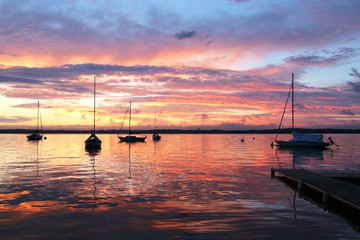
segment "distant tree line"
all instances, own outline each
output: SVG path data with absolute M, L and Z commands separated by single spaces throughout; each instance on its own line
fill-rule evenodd
M 288 134 L 292 132 L 292 129 L 288 128 L 289 129 L 285 129 L 255 130 L 224 130 L 218 129 L 206 130 L 196 129 L 192 130 L 172 129 L 160 129 L 156 130 L 157 133 L 166 134 L 277 134 L 275 133 L 284 134 Z M 319 129 L 298 128 L 294 130 L 296 131 L 304 133 L 311 133 L 334 134 L 339 133 L 356 134 L 360 133 L 360 129 L 332 129 L 328 128 L 324 129 Z M 91 132 L 91 130 L 42 130 L 43 133 L 51 133 L 55 134 L 60 133 L 80 134 L 87 133 Z M 34 131 L 30 129 L 0 129 L 0 134 L 9 133 L 13 134 L 28 133 Z M 116 130 L 97 130 L 96 132 L 100 134 L 115 134 L 119 133 L 123 134 L 129 132 L 126 130 Z M 133 130 L 132 133 L 135 134 L 150 134 L 154 132 L 154 130 Z

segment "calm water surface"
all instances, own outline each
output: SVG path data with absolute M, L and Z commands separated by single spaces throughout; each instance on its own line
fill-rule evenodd
M 146 143 L 127 144 L 119 142 L 116 135 L 98 135 L 103 142 L 101 152 L 91 153 L 84 150 L 84 141 L 89 134 L 48 134 L 47 139 L 37 142 L 28 142 L 24 134 L 2 134 L 0 138 L 0 239 L 7 239 L 360 239 L 360 233 L 343 219 L 335 214 L 323 210 L 316 205 L 298 197 L 297 193 L 278 180 L 270 178 L 270 168 L 341 169 L 351 169 L 360 170 L 360 135 L 335 135 L 331 136 L 341 147 L 323 151 L 311 152 L 288 151 L 270 147 L 274 135 L 220 135 L 190 134 L 178 135 L 172 134 L 162 135 L 162 141 L 152 142 L 150 134 Z

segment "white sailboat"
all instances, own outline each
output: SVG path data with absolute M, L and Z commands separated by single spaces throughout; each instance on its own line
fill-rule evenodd
M 94 148 L 101 148 L 101 145 L 102 141 L 96 136 L 95 131 L 95 125 L 96 107 L 96 78 L 94 75 L 94 99 L 93 114 L 94 112 L 93 121 L 93 130 L 91 134 L 85 141 L 85 147 L 89 149 Z
M 40 135 L 39 128 L 40 115 L 39 106 L 39 100 L 38 103 L 37 118 L 37 127 L 36 132 L 32 133 L 33 134 L 28 134 L 27 137 L 28 140 L 42 140 L 43 135 L 41 133 Z
M 279 128 L 280 130 L 282 122 L 285 112 L 286 108 L 290 94 L 291 91 L 292 95 L 292 132 L 293 138 L 289 140 L 277 140 L 278 134 L 277 132 L 275 140 L 279 147 L 294 148 L 292 147 L 313 148 L 324 148 L 331 145 L 327 142 L 323 142 L 323 135 L 321 134 L 308 134 L 296 132 L 294 130 L 294 74 L 292 74 L 292 82 L 291 87 L 289 91 L 288 97 L 285 105 L 282 117 L 280 123 Z
M 157 130 L 156 119 L 156 113 L 155 111 L 155 116 L 154 125 L 155 127 L 153 135 L 152 134 L 153 141 L 157 141 L 161 140 L 161 136 L 157 133 L 156 128 Z
M 128 136 L 123 137 L 121 136 L 117 137 L 119 138 L 121 142 L 130 142 L 128 143 L 135 142 L 144 142 L 146 138 L 146 136 L 142 137 L 138 137 L 138 136 L 131 135 L 131 102 L 130 100 L 129 113 L 129 131 Z

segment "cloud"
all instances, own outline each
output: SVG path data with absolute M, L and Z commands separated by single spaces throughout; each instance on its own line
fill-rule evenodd
M 34 119 L 32 118 L 25 117 L 19 116 L 11 116 L 13 117 L 5 116 L 0 116 L 0 123 L 19 123 L 26 122 L 32 120 Z
M 99 98 L 111 96 L 110 100 L 117 97 L 146 102 L 158 101 L 169 102 L 190 102 L 200 104 L 218 104 L 222 102 L 232 102 L 232 104 L 245 105 L 249 103 L 262 109 L 271 108 L 275 102 L 282 106 L 287 94 L 291 74 L 285 69 L 274 74 L 267 66 L 266 71 L 235 71 L 222 69 L 191 67 L 176 67 L 141 65 L 130 66 L 98 64 L 69 64 L 57 67 L 32 68 L 22 67 L 10 67 L 0 70 L 0 74 L 7 76 L 11 74 L 17 85 L 2 91 L 2 96 L 38 99 L 78 99 L 91 96 L 93 75 L 97 75 L 97 91 Z M 313 103 L 306 103 L 309 99 L 314 101 L 314 95 L 316 99 L 337 99 L 335 100 L 327 100 L 327 104 L 338 104 L 343 101 L 338 96 L 343 96 L 330 89 L 311 89 L 304 85 L 297 84 L 298 88 L 307 89 L 307 91 L 299 91 L 296 95 L 305 100 L 297 105 L 299 109 L 305 109 Z M 37 79 L 30 78 L 24 78 L 21 76 L 36 76 Z M 324 104 L 322 100 L 318 100 L 317 104 Z M 343 95 L 344 101 L 348 98 Z M 28 81 L 31 79 L 37 81 Z M 351 85 L 356 83 L 347 83 Z
M 103 62 L 118 62 L 137 59 L 145 59 L 147 54 L 152 55 L 163 48 L 167 35 L 151 28 L 138 23 L 126 17 L 114 9 L 103 9 L 107 14 L 100 13 L 100 9 L 95 8 L 104 6 L 85 7 L 82 3 L 56 3 L 56 9 L 48 9 L 48 5 L 33 2 L 25 4 L 21 2 L 12 4 L 2 3 L 2 10 L 7 9 L 6 14 L 0 14 L 0 39 L 2 43 L 2 57 L 6 59 L 7 64 L 12 65 L 18 64 L 22 65 L 41 66 L 57 65 L 61 64 L 98 61 Z M 25 5 L 27 7 L 19 7 Z
M 340 114 L 349 115 L 357 115 L 350 109 L 344 109 L 340 111 Z
M 36 103 L 23 103 L 25 104 L 20 104 L 12 106 L 12 107 L 19 108 L 37 108 L 38 106 L 38 104 Z
M 358 79 L 356 80 L 358 81 L 354 82 L 349 81 L 348 80 L 347 85 L 349 88 L 350 92 L 360 93 L 360 74 L 357 69 L 353 68 L 351 68 L 352 73 L 349 73 L 349 75 L 354 77 Z M 358 94 L 356 97 L 359 98 Z
M 354 57 L 359 56 L 359 49 L 351 48 L 341 48 L 335 52 L 322 51 L 330 54 L 330 56 L 310 55 L 291 56 L 283 60 L 287 63 L 294 64 L 295 64 L 299 66 L 330 66 L 334 65 L 338 62 L 350 58 Z
M 17 77 L 12 76 L 0 75 L 0 82 L 5 83 L 25 83 L 36 84 L 40 84 L 44 83 L 42 81 L 31 78 Z M 1 68 L 0 71 L 1 73 Z
M 355 93 L 360 93 L 360 81 L 356 82 L 352 82 L 348 81 L 347 83 L 350 88 L 350 91 L 357 92 Z
M 295 57 L 289 57 L 285 59 L 285 62 L 304 66 L 309 65 L 320 66 L 329 65 L 333 65 L 336 61 L 336 59 L 332 58 L 328 58 L 320 56 L 299 56 Z
M 7 14 L 0 14 L 0 38 L 2 45 L 0 55 L 8 65 L 47 66 L 69 64 L 81 64 L 90 62 L 108 64 L 130 65 L 139 64 L 179 65 L 179 63 L 202 66 L 211 64 L 215 66 L 242 66 L 244 59 L 255 58 L 267 58 L 268 54 L 284 51 L 293 51 L 330 44 L 359 31 L 359 26 L 355 23 L 360 21 L 359 15 L 355 9 L 359 9 L 360 5 L 357 1 L 335 2 L 322 0 L 315 4 L 311 1 L 302 1 L 296 5 L 297 12 L 288 12 L 294 6 L 294 2 L 285 2 L 280 5 L 254 1 L 240 1 L 232 0 L 238 4 L 239 11 L 227 11 L 230 4 L 219 2 L 218 8 L 213 7 L 211 12 L 191 11 L 185 15 L 181 8 L 169 7 L 177 4 L 168 2 L 166 6 L 158 6 L 154 3 L 141 4 L 141 9 L 136 10 L 129 4 L 110 1 L 111 9 L 98 2 L 91 4 L 85 4 L 81 1 L 56 3 L 52 6 L 33 1 L 25 3 L 21 1 L 3 2 L 1 8 Z M 307 55 L 299 55 L 304 59 L 293 59 L 303 63 L 309 61 L 313 64 L 322 64 L 321 55 L 313 55 L 319 58 L 311 58 Z M 211 40 L 206 38 L 189 44 L 174 39 L 183 40 L 199 36 L 199 31 L 207 36 L 211 36 Z M 260 9 L 254 14 L 241 14 L 247 9 Z M 104 10 L 108 14 L 101 14 Z
M 197 115 L 200 117 L 202 121 L 204 121 L 210 118 L 209 117 L 207 114 L 204 113 L 202 114 Z
M 178 119 L 178 127 L 207 125 L 208 129 L 220 127 L 242 126 L 247 129 L 256 125 L 268 128 L 278 123 L 289 88 L 292 69 L 269 66 L 265 68 L 251 71 L 237 71 L 222 69 L 178 66 L 178 67 L 139 65 L 130 66 L 98 64 L 69 64 L 57 67 L 32 68 L 24 67 L 11 67 L 0 69 L 0 74 L 6 75 L 11 74 L 15 78 L 19 78 L 15 86 L 10 86 L 5 91 L 1 91 L 3 96 L 34 99 L 49 99 L 40 101 L 45 105 L 53 106 L 50 111 L 58 111 L 83 115 L 88 113 L 87 107 L 76 102 L 92 97 L 92 88 L 93 74 L 97 75 L 97 101 L 102 122 L 109 118 L 113 127 L 118 119 L 123 119 L 123 112 L 119 110 L 131 100 L 137 105 L 134 109 L 134 115 L 141 115 L 145 113 L 145 117 L 138 121 L 139 127 L 149 125 L 149 118 L 152 114 L 162 108 L 163 123 L 169 119 Z M 342 109 L 353 109 L 356 104 L 347 92 L 342 92 L 342 88 L 321 88 L 309 87 L 305 84 L 297 84 L 296 107 L 299 111 L 297 118 L 298 127 L 304 125 L 304 116 L 320 115 L 324 116 L 338 112 Z M 35 76 L 42 84 L 33 84 L 26 80 L 21 83 L 21 76 Z M 25 108 L 36 107 L 32 104 L 19 104 L 12 107 Z M 253 125 L 245 126 L 245 121 Z M 170 125 L 162 124 L 166 127 Z
M 197 36 L 197 32 L 194 30 L 192 31 L 182 31 L 174 34 L 175 38 L 179 40 L 187 39 L 188 38 L 192 38 L 196 36 Z
M 298 104 L 295 104 L 295 108 L 301 110 L 307 109 L 305 108 L 307 107 L 303 105 L 305 104 L 300 103 L 296 103 Z
M 360 73 L 356 70 L 358 69 L 352 68 L 351 67 L 352 73 L 349 73 L 350 76 L 353 76 L 360 79 Z

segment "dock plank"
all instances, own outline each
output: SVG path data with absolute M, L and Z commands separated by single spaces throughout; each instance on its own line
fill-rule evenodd
M 360 178 L 360 171 L 356 170 L 311 170 L 312 173 L 315 173 L 322 176 L 336 178 Z
M 330 171 L 326 172 L 316 171 L 312 172 L 302 169 L 274 169 L 273 171 L 279 173 L 281 177 L 285 177 L 293 180 L 298 182 L 301 181 L 305 184 L 343 202 L 349 204 L 358 209 L 360 209 L 360 186 L 343 180 L 339 180 L 334 178 L 334 177 L 360 177 L 359 173 L 352 172 L 346 173 L 343 171 L 341 174 L 339 171 L 333 172 Z

